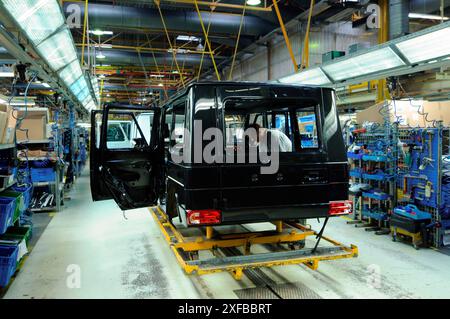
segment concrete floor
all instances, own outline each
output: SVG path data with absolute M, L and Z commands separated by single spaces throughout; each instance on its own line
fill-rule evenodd
M 236 291 L 255 287 L 246 277 L 238 283 L 227 273 L 200 276 L 187 276 L 182 272 L 147 209 L 128 211 L 124 217 L 113 201 L 92 202 L 90 198 L 89 178 L 87 169 L 74 187 L 63 211 L 55 215 L 36 244 L 25 264 L 15 279 L 4 298 L 237 298 Z M 320 263 L 318 271 L 313 271 L 303 266 L 284 266 L 263 270 L 267 277 L 279 284 L 291 283 L 297 287 L 303 287 L 311 291 L 316 298 L 450 298 L 450 256 L 430 249 L 415 250 L 407 244 L 392 242 L 389 236 L 378 236 L 346 224 L 343 218 L 332 219 L 325 235 L 344 243 L 358 245 L 360 252 L 359 258 Z M 321 227 L 316 222 L 311 221 L 313 228 Z M 255 229 L 263 225 L 249 225 Z

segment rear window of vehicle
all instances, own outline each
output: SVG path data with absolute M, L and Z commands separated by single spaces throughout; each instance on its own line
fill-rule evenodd
M 245 137 L 244 132 L 249 128 L 257 128 L 265 134 L 269 133 L 272 134 L 272 138 L 278 138 L 279 152 L 302 152 L 311 151 L 319 149 L 321 144 L 319 128 L 320 115 L 319 108 L 319 104 L 312 100 L 307 100 L 295 103 L 291 101 L 284 103 L 280 101 L 275 102 L 271 101 L 233 100 L 225 103 L 224 113 L 225 145 L 226 149 L 235 148 L 237 144 L 242 143 Z

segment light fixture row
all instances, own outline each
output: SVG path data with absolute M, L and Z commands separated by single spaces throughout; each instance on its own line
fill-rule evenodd
M 297 73 L 282 78 L 277 81 L 284 83 L 290 83 L 325 86 L 335 84 L 349 80 L 386 72 L 386 71 L 404 69 L 420 65 L 442 61 L 450 57 L 450 22 L 446 22 L 419 32 L 382 44 L 363 52 L 333 60 L 320 66 L 308 68 Z
M 95 108 L 95 103 L 78 59 L 75 46 L 69 29 L 65 22 L 61 8 L 57 0 L 1 0 L 0 2 L 12 18 L 34 46 L 39 54 L 47 63 L 50 69 L 57 74 L 61 80 L 82 105 L 85 109 L 90 110 Z

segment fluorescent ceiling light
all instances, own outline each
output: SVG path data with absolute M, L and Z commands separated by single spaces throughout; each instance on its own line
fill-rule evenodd
M 176 54 L 177 53 L 184 54 L 189 52 L 189 50 L 179 48 L 179 49 L 172 50 L 174 49 L 171 48 L 167 50 L 167 52 L 172 53 L 174 50 Z
M 89 90 L 86 85 L 86 87 L 82 88 L 82 89 L 79 94 L 78 92 L 77 98 L 80 102 L 84 101 L 89 95 L 90 97 Z
M 158 86 L 162 86 L 160 87 L 164 86 L 163 83 L 159 83 Z
M 98 48 L 105 48 L 109 49 L 113 48 L 113 45 L 111 44 L 96 44 L 95 47 Z
M 201 51 L 199 52 L 204 51 L 204 46 L 200 43 L 199 43 L 196 48 L 196 51 Z
M 308 85 L 323 85 L 330 84 L 330 81 L 320 68 L 316 68 L 308 70 L 302 71 L 283 78 L 278 81 L 285 83 L 305 84 Z
M 405 65 L 402 59 L 394 53 L 392 49 L 388 47 L 386 47 L 376 50 L 340 61 L 335 62 L 331 62 L 322 66 L 322 69 L 335 81 L 347 80 L 353 78 L 366 75 L 380 71 L 388 70 Z
M 164 75 L 156 74 L 152 74 L 149 76 L 157 78 L 161 78 L 165 76 Z
M 36 46 L 53 33 L 61 26 L 65 23 L 58 2 L 54 0 L 3 0 L 2 3 L 11 16 L 34 44 Z
M 96 58 L 102 60 L 100 59 L 105 59 L 106 57 L 100 50 L 99 52 L 96 56 Z
M 176 40 L 183 41 L 193 41 L 198 42 L 201 40 L 198 37 L 185 35 L 178 35 L 176 39 Z
M 76 96 L 83 90 L 83 88 L 87 87 L 87 83 L 84 77 L 85 76 L 81 76 L 77 81 L 73 83 L 70 87 L 71 92 Z
M 449 20 L 449 18 L 444 16 L 445 17 L 438 16 L 440 15 L 435 15 L 419 13 L 409 13 L 408 16 L 409 18 L 414 19 L 423 19 L 434 20 L 438 20 L 440 21 L 445 20 L 443 21 Z
M 9 78 L 15 77 L 14 76 L 14 72 L 0 72 L 0 77 Z
M 104 35 L 113 35 L 113 31 L 109 31 L 97 30 L 89 30 L 89 33 L 99 36 Z
M 111 67 L 111 65 L 109 64 L 104 64 L 100 63 L 102 64 L 96 64 L 95 67 Z
M 97 77 L 100 79 L 105 79 L 106 78 L 105 75 L 101 74 Z
M 419 36 L 395 44 L 402 54 L 407 58 L 410 63 L 424 62 L 430 60 L 444 58 L 450 55 L 450 27 L 445 28 Z
M 37 50 L 44 59 L 46 60 L 53 71 L 57 71 L 71 62 L 77 59 L 77 56 L 74 47 L 70 32 L 67 28 L 66 28 L 52 36 L 37 46 Z
M 78 79 L 83 75 L 82 71 L 79 63 L 78 60 L 75 60 L 59 72 L 58 73 L 59 76 L 64 83 L 69 87 Z
M 93 100 L 91 96 L 90 95 L 88 96 L 82 101 L 82 105 L 84 106 L 92 102 Z
M 259 5 L 261 4 L 261 0 L 248 0 L 245 2 L 249 5 L 250 5 L 254 6 Z

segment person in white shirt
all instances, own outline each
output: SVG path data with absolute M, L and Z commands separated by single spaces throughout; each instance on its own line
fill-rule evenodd
M 292 143 L 288 136 L 279 130 L 277 129 L 269 129 L 261 127 L 259 124 L 254 123 L 254 124 L 249 125 L 249 128 L 255 129 L 257 133 L 257 141 L 251 141 L 252 144 L 258 146 L 259 152 L 267 152 L 269 148 L 267 144 L 268 142 L 267 134 L 270 132 L 270 134 L 272 141 L 277 139 L 280 152 L 292 152 Z

